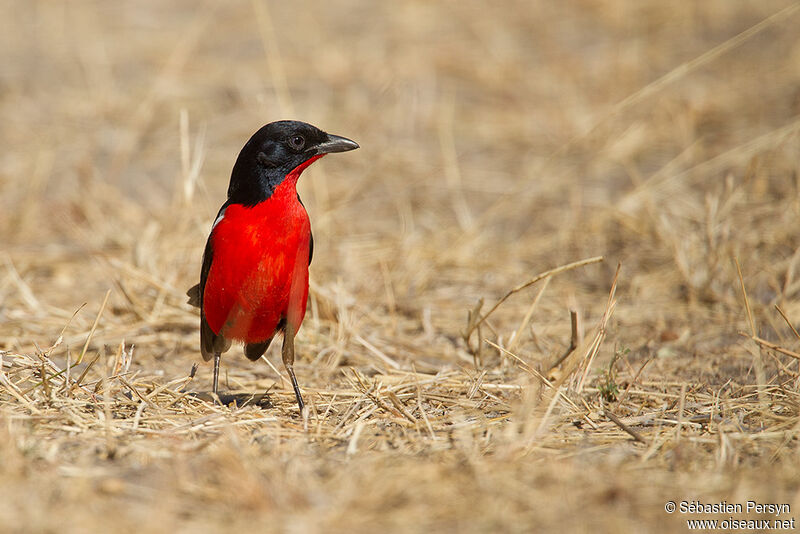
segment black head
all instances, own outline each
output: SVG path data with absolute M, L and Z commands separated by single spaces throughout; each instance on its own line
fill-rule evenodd
M 314 158 L 329 153 L 349 151 L 360 147 L 357 143 L 346 138 L 326 133 L 307 123 L 296 121 L 277 121 L 265 125 L 252 136 L 242 149 L 234 166 L 228 191 L 229 202 L 247 205 L 253 205 L 269 198 L 276 187 L 293 171 Z

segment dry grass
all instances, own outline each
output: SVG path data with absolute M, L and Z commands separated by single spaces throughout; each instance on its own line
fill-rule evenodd
M 6 1 L 0 21 L 0 363 L 0 530 L 12 532 L 424 531 L 686 531 L 685 516 L 663 512 L 667 500 L 800 503 L 798 429 L 799 337 L 791 325 L 800 320 L 800 68 L 800 6 L 787 1 L 671 3 L 612 0 L 539 3 L 427 2 L 269 3 Z M 198 358 L 198 316 L 185 303 L 184 290 L 196 282 L 205 235 L 226 188 L 231 165 L 244 140 L 263 123 L 291 116 L 356 139 L 363 149 L 316 164 L 300 181 L 316 239 L 309 314 L 298 338 L 297 372 L 311 408 L 307 421 L 299 417 L 287 382 L 264 363 L 250 364 L 234 349 L 223 360 L 224 387 L 243 394 L 266 394 L 259 404 L 220 407 L 189 393 L 209 390 L 210 366 L 189 371 Z M 486 318 L 479 320 L 507 291 L 550 269 L 600 254 L 606 260 L 559 273 L 511 295 Z M 576 310 L 576 348 L 554 367 L 571 342 L 570 310 Z

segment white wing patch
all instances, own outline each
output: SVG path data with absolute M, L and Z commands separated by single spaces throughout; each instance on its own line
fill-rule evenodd
M 214 222 L 211 229 L 213 231 L 216 226 L 221 222 L 224 217 L 225 210 L 223 210 Z

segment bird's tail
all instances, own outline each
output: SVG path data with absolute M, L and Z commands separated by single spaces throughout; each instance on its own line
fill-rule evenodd
M 186 295 L 189 297 L 188 302 L 189 305 L 199 308 L 201 307 L 200 290 L 200 286 L 201 285 L 197 284 L 192 287 L 187 291 Z

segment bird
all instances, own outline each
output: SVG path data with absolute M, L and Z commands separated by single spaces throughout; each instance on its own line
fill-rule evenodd
M 244 356 L 255 362 L 265 353 L 276 333 L 283 333 L 282 359 L 292 384 L 300 412 L 304 411 L 304 403 L 293 368 L 295 356 L 294 341 L 305 315 L 309 284 L 309 272 L 314 246 L 309 217 L 296 188 L 301 173 L 313 163 L 327 154 L 359 149 L 358 143 L 347 138 L 327 133 L 308 123 L 289 120 L 268 123 L 255 132 L 240 151 L 232 170 L 227 196 L 212 225 L 204 250 L 199 283 L 187 291 L 190 305 L 200 308 L 200 348 L 203 359 L 208 362 L 213 356 L 213 394 L 218 399 L 218 383 L 221 354 L 227 352 L 234 341 L 244 343 Z

